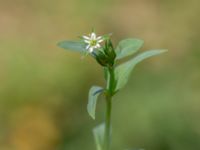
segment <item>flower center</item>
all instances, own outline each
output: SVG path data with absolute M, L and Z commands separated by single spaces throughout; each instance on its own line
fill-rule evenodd
M 91 40 L 90 43 L 91 46 L 96 46 L 97 44 L 97 40 Z

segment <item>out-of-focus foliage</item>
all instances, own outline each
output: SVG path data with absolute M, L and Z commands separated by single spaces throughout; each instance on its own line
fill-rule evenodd
M 164 1 L 158 0 L 107 0 L 96 1 L 88 0 L 61 0 L 57 1 L 37 0 L 1 0 L 0 5 L 0 109 L 0 149 L 5 150 L 78 150 L 82 149 L 93 150 L 95 146 L 91 130 L 95 124 L 88 116 L 85 108 L 87 104 L 87 93 L 92 84 L 103 85 L 105 81 L 102 77 L 103 71 L 95 61 L 88 57 L 83 60 L 79 54 L 68 52 L 57 47 L 56 43 L 61 39 L 76 39 L 80 35 L 89 33 L 94 26 L 99 34 L 113 32 L 114 44 L 125 38 L 139 38 L 145 41 L 143 49 L 162 48 L 169 49 L 169 53 L 147 60 L 136 67 L 127 86 L 116 95 L 113 108 L 113 149 L 137 148 L 138 147 L 150 150 L 187 150 L 200 149 L 200 122 L 199 118 L 200 94 L 200 48 L 199 44 L 200 34 L 199 28 L 200 24 L 199 16 L 200 12 L 198 0 L 183 1 L 175 0 Z M 104 103 L 100 98 L 95 120 L 102 121 L 104 109 Z

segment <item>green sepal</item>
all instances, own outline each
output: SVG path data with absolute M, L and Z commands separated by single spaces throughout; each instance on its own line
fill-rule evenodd
M 105 55 L 107 56 L 108 60 L 110 66 L 113 66 L 115 62 L 116 54 L 112 43 L 110 39 L 108 39 L 107 41 L 106 39 L 104 50 Z
M 92 53 L 98 63 L 102 66 L 107 66 L 108 64 L 108 59 L 106 55 L 104 54 L 105 53 L 100 50 L 97 50 Z

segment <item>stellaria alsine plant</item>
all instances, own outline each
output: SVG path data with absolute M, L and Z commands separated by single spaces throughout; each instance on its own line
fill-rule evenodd
M 97 36 L 93 30 L 92 33 L 87 36 L 81 36 L 80 40 L 74 41 L 63 41 L 58 43 L 58 46 L 65 49 L 79 52 L 83 54 L 89 55 L 95 59 L 102 67 L 104 71 L 104 77 L 106 81 L 106 86 L 104 87 L 96 86 L 92 86 L 89 92 L 87 110 L 90 116 L 95 120 L 95 113 L 98 97 L 101 93 L 105 96 L 106 108 L 106 114 L 104 122 L 93 129 L 94 136 L 96 144 L 97 150 L 110 150 L 111 140 L 111 118 L 112 100 L 114 95 L 118 92 L 125 86 L 128 81 L 130 75 L 135 66 L 140 62 L 150 57 L 161 54 L 168 50 L 162 49 L 158 49 L 146 51 L 121 64 L 116 63 L 122 59 L 132 55 L 136 53 L 142 46 L 144 42 L 140 39 L 130 38 L 120 41 L 116 48 L 114 47 L 111 40 L 111 34 L 101 36 Z

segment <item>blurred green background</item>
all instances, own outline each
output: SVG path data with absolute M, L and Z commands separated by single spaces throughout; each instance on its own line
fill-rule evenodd
M 100 66 L 90 56 L 84 59 L 78 54 L 58 48 L 56 44 L 59 40 L 70 39 L 76 39 L 80 35 L 89 33 L 94 26 L 98 35 L 112 32 L 115 45 L 122 39 L 130 37 L 140 38 L 144 40 L 145 44 L 141 51 L 156 48 L 164 48 L 169 49 L 168 53 L 149 59 L 136 67 L 127 86 L 116 96 L 113 105 L 113 150 L 119 150 L 130 148 L 143 148 L 147 150 L 200 150 L 200 67 L 200 18 L 200 1 L 196 0 L 103 0 L 96 1 L 92 0 L 0 0 L 0 7 L 0 132 L 0 150 L 95 150 L 91 129 L 102 121 L 104 113 L 104 104 L 103 99 L 99 101 L 97 111 L 97 120 L 93 121 L 86 112 L 88 90 L 93 85 L 104 85 L 103 73 Z

